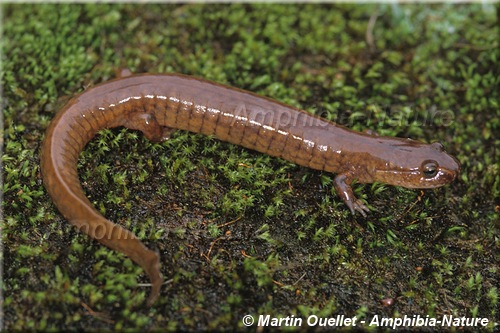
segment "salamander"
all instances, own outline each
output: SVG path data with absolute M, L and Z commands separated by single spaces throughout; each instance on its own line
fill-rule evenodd
M 157 142 L 167 140 L 174 130 L 184 130 L 216 137 L 221 140 L 290 161 L 304 167 L 335 173 L 334 188 L 353 214 L 357 211 L 365 216 L 369 209 L 363 202 L 354 196 L 351 184 L 354 180 L 360 183 L 380 182 L 410 188 L 435 188 L 452 182 L 458 175 L 460 167 L 456 159 L 445 152 L 441 143 L 427 144 L 409 139 L 380 136 L 358 132 L 263 96 L 254 93 L 189 76 L 178 74 L 126 74 L 128 75 L 95 86 L 72 98 L 54 118 L 47 129 L 41 151 L 41 171 L 44 184 L 53 202 L 64 218 L 81 231 L 112 249 L 125 254 L 142 267 L 150 279 L 152 287 L 147 304 L 152 305 L 159 295 L 163 281 L 158 253 L 149 249 L 131 232 L 103 217 L 93 206 L 85 195 L 78 178 L 77 169 L 78 156 L 85 146 L 101 129 L 122 126 L 143 132 L 148 139 Z

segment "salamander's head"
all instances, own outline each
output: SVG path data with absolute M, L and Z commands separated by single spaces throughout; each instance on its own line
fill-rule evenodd
M 390 163 L 386 164 L 386 168 L 382 168 L 375 170 L 376 179 L 384 183 L 411 188 L 432 188 L 439 187 L 452 182 L 458 175 L 460 171 L 460 166 L 458 161 L 452 156 L 446 153 L 442 145 L 437 142 L 430 144 L 425 144 L 411 140 L 405 142 L 403 141 L 394 146 L 396 158 L 392 158 Z

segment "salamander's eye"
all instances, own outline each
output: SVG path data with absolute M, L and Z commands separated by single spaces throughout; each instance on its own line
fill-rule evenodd
M 438 171 L 438 166 L 436 162 L 432 161 L 426 161 L 422 166 L 424 176 L 429 179 L 435 177 Z

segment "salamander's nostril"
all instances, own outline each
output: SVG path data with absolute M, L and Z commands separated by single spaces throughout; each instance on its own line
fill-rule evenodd
M 432 143 L 431 145 L 435 150 L 440 152 L 444 151 L 444 147 L 441 143 L 437 142 Z

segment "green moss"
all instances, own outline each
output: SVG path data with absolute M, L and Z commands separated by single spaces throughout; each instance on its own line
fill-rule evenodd
M 4 6 L 3 71 L 3 166 L 4 322 L 7 330 L 77 330 L 83 327 L 95 330 L 243 330 L 242 316 L 265 314 L 277 317 L 314 315 L 326 317 L 341 314 L 370 319 L 373 315 L 396 316 L 405 314 L 475 316 L 498 321 L 498 202 L 500 198 L 500 174 L 497 148 L 500 144 L 498 25 L 494 5 L 410 4 L 341 5 L 337 4 L 129 5 L 13 4 Z M 53 116 L 71 96 L 89 86 L 113 78 L 116 69 L 125 67 L 137 72 L 182 72 L 253 91 L 359 130 L 371 129 L 382 135 L 409 137 L 428 142 L 439 141 L 462 162 L 460 180 L 443 188 L 425 191 L 404 189 L 380 184 L 355 184 L 354 191 L 372 210 L 367 218 L 352 215 L 331 187 L 334 175 L 313 171 L 210 138 L 178 131 L 165 143 L 149 143 L 140 133 L 124 129 L 102 130 L 81 154 L 77 170 L 89 199 L 103 215 L 133 231 L 147 246 L 159 251 L 166 283 L 154 308 L 144 307 L 149 290 L 143 271 L 127 258 L 98 244 L 68 225 L 49 199 L 40 180 L 39 149 L 43 134 Z M 386 308 L 379 301 L 390 297 L 397 305 Z M 377 14 L 375 26 L 368 31 L 368 22 Z M 367 32 L 373 37 L 373 46 L 366 43 Z

